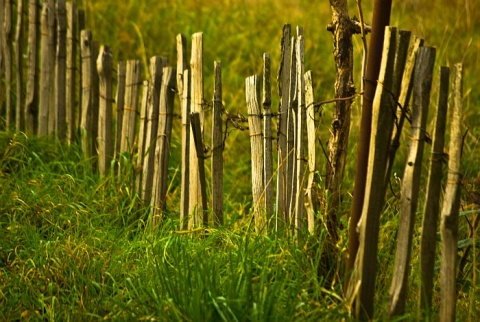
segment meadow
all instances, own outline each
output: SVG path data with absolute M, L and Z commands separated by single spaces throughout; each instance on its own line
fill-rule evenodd
M 333 321 L 350 320 L 348 303 L 343 297 L 342 284 L 325 264 L 326 234 L 322 229 L 317 235 L 302 240 L 275 234 L 256 234 L 247 220 L 252 213 L 249 133 L 235 129 L 229 130 L 224 155 L 224 180 L 225 226 L 210 229 L 206 235 L 199 231 L 182 231 L 178 229 L 180 162 L 179 122 L 174 125 L 166 218 L 160 227 L 151 228 L 148 219 L 149 210 L 131 188 L 131 182 L 118 180 L 113 176 L 99 177 L 92 169 L 90 160 L 84 160 L 78 145 L 64 146 L 48 138 L 38 138 L 20 133 L 0 132 L 0 320 L 85 320 L 236 321 Z M 176 59 L 175 38 L 179 32 L 189 37 L 195 32 L 202 31 L 204 39 L 205 98 L 211 100 L 213 89 L 213 61 L 222 61 L 224 106 L 229 112 L 246 115 L 244 84 L 247 76 L 262 73 L 262 53 L 271 52 L 273 76 L 279 70 L 281 29 L 285 23 L 304 27 L 306 68 L 312 70 L 317 101 L 334 98 L 335 67 L 332 55 L 332 35 L 325 28 L 332 19 L 328 1 L 219 0 L 211 1 L 190 0 L 152 1 L 83 1 L 77 3 L 86 11 L 86 25 L 99 43 L 111 45 L 115 61 L 136 58 L 143 60 L 145 69 L 150 56 L 163 55 L 174 67 Z M 466 210 L 479 208 L 480 172 L 480 94 L 478 90 L 480 83 L 480 4 L 472 0 L 438 1 L 431 3 L 414 0 L 404 0 L 393 4 L 391 24 L 425 38 L 426 45 L 437 47 L 436 71 L 442 65 L 464 64 L 464 123 L 466 130 L 463 165 L 464 174 L 459 257 L 467 245 L 473 245 L 460 282 L 456 319 L 474 321 L 480 318 L 480 290 L 478 257 L 479 242 L 466 236 L 474 215 Z M 376 320 L 385 320 L 394 258 L 398 203 L 397 197 L 392 193 L 388 197 L 381 228 L 376 300 Z M 360 99 L 353 105 L 351 133 L 340 215 L 342 223 L 346 228 L 351 204 L 360 111 Z M 419 234 L 416 229 L 414 244 L 408 312 L 402 319 L 411 320 L 420 315 L 417 305 Z M 328 141 L 333 105 L 327 104 L 323 108 L 318 128 L 319 142 Z M 360 87 L 362 44 L 360 36 L 354 36 L 356 87 Z M 337 261 L 341 264 L 346 248 L 347 229 L 340 232 Z M 403 172 L 406 142 L 403 142 L 394 171 L 399 178 Z M 373 1 L 362 1 L 366 23 L 370 22 Z M 320 179 L 325 170 L 325 159 L 319 151 L 318 171 Z M 350 15 L 358 16 L 355 0 L 350 2 Z M 392 192 L 399 192 L 399 183 L 392 182 Z M 273 95 L 273 107 L 278 106 L 278 95 Z M 438 320 L 435 305 L 431 320 Z M 436 78 L 432 104 L 435 100 Z

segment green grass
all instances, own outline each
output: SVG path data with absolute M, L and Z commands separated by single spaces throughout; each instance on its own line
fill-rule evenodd
M 325 265 L 325 235 L 302 241 L 276 235 L 260 236 L 252 232 L 247 223 L 251 204 L 249 135 L 245 132 L 231 130 L 225 144 L 225 226 L 216 230 L 188 233 L 177 231 L 178 223 L 180 141 L 177 122 L 174 131 L 167 218 L 159 229 L 152 231 L 148 222 L 148 210 L 131 189 L 130 179 L 100 178 L 91 170 L 90 161 L 81 157 L 78 146 L 64 147 L 49 140 L 8 133 L 0 133 L 0 311 L 0 319 L 93 320 L 98 319 L 184 321 L 329 321 L 350 320 L 339 283 L 327 284 L 334 273 Z M 166 56 L 171 65 L 175 65 L 175 36 L 182 32 L 189 38 L 194 32 L 203 31 L 205 47 L 205 99 L 212 98 L 214 60 L 222 60 L 224 104 L 230 112 L 246 114 L 244 83 L 246 76 L 261 73 L 262 53 L 271 52 L 273 80 L 278 69 L 281 33 L 284 22 L 303 26 L 306 38 L 306 69 L 312 69 L 317 102 L 333 98 L 335 71 L 331 34 L 324 29 L 332 18 L 327 1 L 218 0 L 208 4 L 199 0 L 145 1 L 84 1 L 80 6 L 86 9 L 86 22 L 98 43 L 111 45 L 115 61 L 136 58 L 146 62 L 152 54 Z M 433 5 L 422 1 L 407 0 L 393 3 L 392 24 L 424 37 L 427 45 L 437 46 L 437 67 L 463 61 L 465 70 L 464 124 L 469 130 L 465 142 L 464 173 L 467 192 L 477 193 L 480 188 L 479 117 L 480 27 L 480 5 L 473 0 L 438 1 Z M 379 265 L 376 301 L 376 320 L 385 320 L 394 258 L 399 200 L 392 196 L 387 201 L 380 234 Z M 480 315 L 478 245 L 470 255 L 457 306 L 458 319 L 476 321 Z M 357 101 L 352 110 L 351 139 L 341 212 L 347 214 L 350 209 L 360 108 Z M 407 320 L 416 319 L 419 272 L 412 269 Z M 333 105 L 326 105 L 318 124 L 319 141 L 328 141 Z M 361 40 L 355 35 L 355 80 L 359 88 Z M 466 244 L 479 242 L 467 240 L 467 218 L 472 221 L 472 214 L 466 214 L 461 221 L 461 239 Z M 406 142 L 402 144 L 395 170 L 400 177 L 403 170 Z M 418 267 L 418 234 L 414 240 L 412 268 Z M 363 1 L 366 21 L 371 21 L 371 2 Z M 462 206 L 466 210 L 475 206 L 465 193 Z M 323 174 L 325 161 L 319 149 L 318 172 Z M 340 254 L 344 254 L 346 231 L 341 231 Z M 357 15 L 355 1 L 350 1 L 351 15 Z M 437 282 L 436 287 L 435 310 L 439 302 Z M 274 95 L 273 107 L 278 106 L 278 98 Z M 345 226 L 348 218 L 344 215 L 341 219 Z M 432 104 L 437 94 L 434 86 Z M 400 187 L 394 183 L 394 192 Z

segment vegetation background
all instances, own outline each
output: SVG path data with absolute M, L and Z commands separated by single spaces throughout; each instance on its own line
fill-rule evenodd
M 0 237 L 0 316 L 1 320 L 30 319 L 67 320 L 86 319 L 227 321 L 262 320 L 348 320 L 348 305 L 342 297 L 341 283 L 327 284 L 329 273 L 322 260 L 325 236 L 321 235 L 303 242 L 273 236 L 259 236 L 252 233 L 245 218 L 250 214 L 251 200 L 249 137 L 247 132 L 231 130 L 227 138 L 225 152 L 225 196 L 226 224 L 206 237 L 177 231 L 180 143 L 178 130 L 173 143 L 167 220 L 160 229 L 150 231 L 147 221 L 148 211 L 132 191 L 128 182 L 117 183 L 113 177 L 100 178 L 91 170 L 90 161 L 82 158 L 78 147 L 61 147 L 45 139 L 10 133 L 0 134 Z M 179 32 L 189 36 L 198 30 L 204 33 L 205 99 L 210 100 L 213 94 L 213 61 L 222 61 L 224 106 L 231 113 L 246 114 L 244 87 L 245 77 L 262 72 L 262 53 L 271 52 L 273 71 L 278 71 L 281 33 L 284 23 L 303 26 L 306 40 L 306 68 L 313 72 L 317 101 L 333 99 L 335 74 L 332 37 L 325 27 L 332 20 L 328 1 L 286 0 L 249 0 L 91 1 L 83 0 L 78 5 L 86 11 L 86 23 L 99 43 L 110 45 L 116 61 L 135 58 L 142 59 L 146 68 L 149 57 L 156 55 L 166 56 L 172 66 L 176 62 L 175 37 Z M 462 208 L 469 209 L 480 202 L 480 145 L 480 92 L 480 3 L 472 0 L 440 0 L 433 2 L 405 0 L 393 2 L 391 24 L 425 38 L 426 45 L 437 47 L 437 66 L 464 62 L 464 123 L 468 131 L 465 140 L 464 157 L 465 189 Z M 390 195 L 382 223 L 376 316 L 380 320 L 385 317 L 395 244 L 397 198 Z M 459 320 L 478 320 L 480 299 L 477 258 L 479 243 L 473 238 L 474 247 L 466 267 L 457 309 Z M 350 207 L 360 110 L 359 101 L 353 107 L 349 154 L 343 189 L 342 220 L 346 227 Z M 417 317 L 418 261 L 412 263 L 410 302 L 406 319 Z M 324 143 L 328 140 L 333 105 L 325 105 L 318 123 L 319 140 Z M 362 47 L 360 36 L 354 36 L 357 88 L 359 88 Z M 462 246 L 472 245 L 472 240 L 466 238 L 468 227 L 465 214 L 461 221 Z M 370 22 L 373 1 L 362 1 L 365 21 Z M 398 156 L 396 175 L 402 177 L 404 149 Z M 350 15 L 358 16 L 355 0 L 350 2 Z M 325 158 L 318 161 L 319 179 L 323 173 Z M 344 252 L 346 230 L 338 248 Z M 398 183 L 393 182 L 393 191 L 399 191 Z M 274 96 L 274 109 L 278 104 L 278 97 Z M 417 247 L 412 253 L 418 259 Z M 437 98 L 433 92 L 432 106 Z

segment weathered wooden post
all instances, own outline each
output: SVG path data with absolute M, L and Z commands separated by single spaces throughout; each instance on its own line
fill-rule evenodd
M 36 129 L 38 124 L 38 110 L 37 106 L 38 96 L 38 76 L 36 71 L 37 69 L 37 36 L 38 32 L 37 28 L 38 22 L 38 17 L 37 0 L 29 0 L 29 18 L 28 41 L 27 66 L 28 71 L 27 78 L 25 109 L 25 122 L 26 132 L 31 134 L 36 133 Z
M 13 68 L 12 55 L 12 6 L 11 1 L 5 1 L 4 6 L 4 11 L 0 11 L 0 15 L 4 15 L 2 40 L 3 42 L 3 47 L 5 74 L 5 81 L 6 87 L 5 91 L 6 97 L 6 127 L 7 131 L 14 129 L 14 113 L 12 103 L 12 88 L 11 90 L 12 83 L 12 72 Z
M 317 189 L 315 180 L 316 162 L 316 153 L 315 148 L 316 136 L 315 113 L 313 83 L 311 70 L 305 73 L 305 94 L 306 116 L 308 163 L 308 181 L 307 181 L 305 197 L 306 198 L 305 203 L 307 215 L 308 230 L 312 236 L 315 232 L 315 217 L 317 210 Z
M 25 119 L 24 110 L 22 107 L 24 97 L 23 88 L 24 87 L 23 80 L 23 47 L 24 49 L 23 40 L 23 23 L 24 19 L 23 16 L 24 0 L 17 0 L 17 22 L 15 36 L 15 54 L 16 76 L 16 98 L 17 96 L 16 105 L 16 131 L 24 131 L 25 127 Z
M 286 168 L 288 151 L 287 150 L 287 122 L 289 91 L 289 74 L 291 61 L 290 50 L 290 40 L 291 26 L 287 23 L 283 28 L 281 44 L 281 60 L 279 73 L 278 92 L 280 99 L 280 103 L 278 112 L 279 116 L 278 125 L 278 131 L 277 135 L 278 139 L 278 161 L 277 180 L 276 203 L 277 212 L 276 221 L 276 227 L 277 229 L 284 225 L 287 221 L 287 207 L 286 200 L 287 178 Z
M 133 151 L 136 134 L 136 125 L 138 109 L 139 93 L 141 82 L 141 75 L 142 69 L 140 60 L 128 60 L 126 67 L 126 80 L 125 103 L 123 110 L 123 117 L 122 132 L 120 152 L 121 153 L 125 152 L 132 153 Z
M 402 180 L 399 225 L 397 237 L 397 250 L 396 252 L 394 274 L 390 290 L 389 316 L 404 315 L 407 293 L 408 278 L 410 267 L 410 257 L 412 244 L 414 224 L 415 220 L 420 189 L 420 180 L 421 174 L 424 142 L 426 137 L 426 128 L 428 111 L 430 100 L 430 92 L 432 84 L 433 72 L 436 50 L 431 47 L 425 47 L 420 49 L 415 66 L 413 90 L 413 104 L 411 122 L 410 140 L 408 149 L 407 162 Z
M 64 142 L 67 136 L 66 113 L 66 67 L 66 34 L 67 30 L 66 15 L 66 7 L 65 0 L 58 0 L 56 7 L 57 31 L 57 44 L 55 66 L 55 114 L 53 115 L 55 118 L 55 132 L 60 141 Z
M 253 214 L 255 222 L 255 228 L 258 233 L 265 228 L 264 207 L 265 203 L 263 169 L 264 164 L 263 147 L 263 137 L 261 121 L 260 96 L 260 83 L 258 74 L 247 78 L 246 81 L 246 96 L 247 108 L 249 116 L 248 118 L 251 147 L 252 181 L 253 207 Z
M 126 75 L 126 61 L 118 62 L 117 69 L 117 89 L 115 103 L 116 101 L 116 114 L 115 147 L 115 159 L 119 159 L 122 138 L 123 117 L 125 102 Z
M 78 106 L 75 101 L 76 91 L 77 67 L 76 63 L 77 57 L 77 44 L 78 40 L 77 35 L 77 18 L 78 14 L 75 0 L 66 3 L 66 17 L 67 21 L 66 40 L 66 106 L 65 104 L 66 112 L 66 141 L 69 143 L 74 142 L 76 138 L 78 119 Z
M 224 221 L 223 214 L 223 147 L 222 114 L 223 110 L 222 95 L 222 84 L 221 63 L 217 60 L 214 64 L 215 79 L 214 86 L 213 108 L 212 145 L 212 160 L 211 164 L 212 182 L 212 197 L 213 223 L 216 225 L 222 225 Z
M 266 218 L 268 227 L 274 227 L 273 217 L 274 205 L 273 174 L 272 127 L 271 89 L 270 70 L 270 53 L 264 53 L 263 58 L 263 90 L 262 101 L 264 121 L 264 176 L 265 198 L 265 206 Z
M 190 74 L 188 69 L 185 69 L 182 76 L 183 80 L 182 84 L 183 88 L 181 109 L 182 125 L 182 160 L 181 169 L 182 167 L 181 176 L 181 191 L 180 214 L 180 229 L 186 229 L 190 220 L 189 208 L 190 174 L 191 173 L 190 166 L 190 106 L 191 98 L 190 100 L 191 87 Z
M 105 46 L 101 46 L 96 64 L 99 77 L 100 98 L 99 111 L 98 126 L 99 166 L 99 172 L 101 176 L 107 175 L 113 155 L 112 126 L 112 100 L 112 54 L 109 47 Z
M 429 314 L 432 302 L 434 274 L 434 268 L 436 251 L 438 219 L 440 211 L 440 198 L 442 187 L 441 181 L 443 176 L 444 146 L 444 139 L 448 106 L 449 83 L 450 73 L 448 67 L 441 67 L 440 72 L 440 77 L 439 92 L 435 123 L 432 146 L 430 156 L 430 162 L 429 171 L 427 179 L 427 187 L 424 214 L 422 224 L 421 249 L 420 257 L 421 267 L 421 281 L 419 293 L 419 306 Z
M 192 130 L 195 146 L 196 155 L 198 160 L 198 167 L 200 186 L 201 195 L 202 213 L 202 222 L 204 227 L 208 227 L 208 207 L 206 189 L 206 182 L 205 167 L 204 162 L 205 158 L 203 150 L 204 150 L 200 118 L 200 112 L 193 112 L 191 115 L 191 120 Z
M 462 64 L 455 64 L 454 69 L 453 94 L 452 116 L 450 133 L 449 154 L 447 182 L 442 208 L 440 228 L 441 240 L 440 297 L 440 321 L 444 322 L 449 321 L 455 321 L 455 316 L 457 296 L 456 279 L 457 265 L 458 221 L 461 191 L 461 182 L 462 178 L 461 167 L 461 157 L 463 141 L 462 112 L 463 86 L 463 68 Z

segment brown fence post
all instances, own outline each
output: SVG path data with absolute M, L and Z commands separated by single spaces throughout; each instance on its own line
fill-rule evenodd
M 142 69 L 140 60 L 128 60 L 126 67 L 126 80 L 125 103 L 123 111 L 123 120 L 120 153 L 125 152 L 132 153 L 133 151 L 136 134 L 136 125 L 138 109 L 139 93 L 141 85 L 141 75 Z
M 266 218 L 268 227 L 274 227 L 273 216 L 274 207 L 273 172 L 272 130 L 272 119 L 271 96 L 270 63 L 270 53 L 264 53 L 263 58 L 263 100 L 262 104 L 263 108 L 264 134 L 264 176 L 265 198 L 265 206 Z
M 182 126 L 182 140 L 181 183 L 180 219 L 180 229 L 186 229 L 188 225 L 190 213 L 189 212 L 190 171 L 190 99 L 191 87 L 190 74 L 188 69 L 184 69 L 182 76 L 182 84 L 183 88 L 181 108 Z
M 377 89 L 374 100 L 372 131 L 370 146 L 365 198 L 361 220 L 359 224 L 360 236 L 360 244 L 353 272 L 349 283 L 347 292 L 348 296 L 355 296 L 355 315 L 360 319 L 373 318 L 374 307 L 373 302 L 376 276 L 380 215 L 383 209 L 385 192 L 385 171 L 395 115 L 396 104 L 389 90 L 392 85 L 392 75 L 394 66 L 396 41 L 395 36 L 395 28 L 389 27 L 385 33 L 384 52 L 379 77 L 380 85 Z M 356 292 L 358 286 L 358 294 Z
M 198 168 L 200 185 L 202 212 L 202 222 L 204 227 L 208 227 L 208 209 L 206 189 L 206 180 L 204 160 L 205 159 L 203 149 L 204 149 L 203 142 L 200 118 L 200 112 L 193 112 L 191 115 L 191 120 L 192 130 L 195 146 L 196 155 L 198 160 Z
M 440 227 L 441 239 L 441 244 L 440 293 L 440 321 L 444 322 L 449 321 L 455 321 L 455 316 L 457 296 L 456 282 L 457 262 L 458 220 L 460 202 L 462 173 L 461 172 L 461 157 L 463 141 L 462 112 L 463 86 L 463 68 L 462 64 L 455 64 L 454 69 L 452 117 L 450 135 L 447 183 L 443 202 Z
M 148 119 L 148 115 L 150 112 L 151 106 L 149 105 L 150 87 L 148 80 L 144 80 L 143 85 L 141 98 L 142 98 L 140 106 L 138 138 L 138 146 L 136 166 L 135 189 L 138 195 L 142 196 L 143 176 L 143 170 L 145 166 L 146 154 L 147 147 L 146 146 L 146 136 Z
M 5 1 L 4 6 L 4 11 L 0 11 L 0 14 L 4 15 L 3 28 L 2 39 L 3 37 L 3 51 L 4 57 L 5 77 L 6 89 L 5 87 L 6 101 L 6 130 L 13 130 L 15 122 L 14 117 L 14 112 L 12 106 L 12 87 L 12 72 L 13 68 L 12 55 L 12 6 L 11 1 Z
M 315 232 L 315 217 L 317 209 L 317 191 L 315 179 L 316 164 L 316 153 L 315 149 L 316 135 L 315 114 L 314 97 L 314 93 L 312 75 L 311 71 L 307 71 L 305 74 L 305 94 L 306 116 L 308 163 L 308 178 L 305 195 L 305 203 L 307 215 L 308 230 L 312 236 Z
M 428 315 L 431 309 L 434 277 L 434 267 L 436 255 L 436 238 L 440 208 L 440 198 L 442 187 L 441 181 L 443 176 L 444 142 L 448 106 L 449 84 L 450 73 L 448 67 L 441 67 L 440 72 L 440 77 L 439 92 L 435 124 L 430 159 L 429 173 L 427 179 L 427 187 L 424 214 L 422 223 L 421 250 L 420 256 L 421 268 L 421 281 L 419 293 L 419 305 Z
M 212 182 L 212 197 L 213 223 L 216 225 L 221 225 L 224 223 L 223 212 L 223 143 L 222 116 L 223 109 L 222 96 L 222 82 L 221 63 L 217 60 L 214 64 L 215 81 L 214 86 L 213 109 L 212 144 L 212 160 L 211 164 Z
M 122 137 L 123 118 L 125 102 L 126 77 L 126 61 L 118 62 L 117 69 L 117 89 L 115 103 L 116 101 L 116 119 L 115 142 L 115 159 L 119 159 Z
M 410 268 L 410 258 L 413 235 L 413 231 L 420 189 L 420 180 L 421 174 L 424 143 L 426 136 L 426 128 L 435 59 L 436 49 L 428 46 L 420 49 L 415 67 L 413 90 L 413 103 L 411 123 L 410 139 L 407 156 L 407 160 L 402 181 L 401 194 L 401 201 L 399 219 L 399 225 L 397 237 L 397 249 L 396 253 L 393 278 L 390 290 L 389 313 L 391 317 L 404 314 L 406 302 L 407 294 L 408 277 Z
M 76 65 L 77 55 L 77 9 L 75 1 L 66 3 L 67 28 L 66 35 L 66 104 L 66 141 L 71 144 L 76 138 L 78 119 L 78 106 L 75 100 L 76 96 L 76 81 L 77 69 Z
M 58 0 L 56 6 L 57 28 L 57 43 L 55 67 L 55 90 L 56 94 L 55 109 L 55 131 L 58 138 L 63 142 L 66 140 L 67 135 L 66 112 L 66 36 L 67 29 L 66 22 L 66 9 L 65 0 Z

